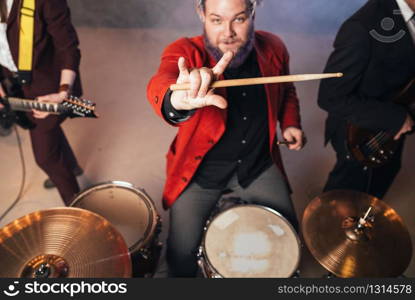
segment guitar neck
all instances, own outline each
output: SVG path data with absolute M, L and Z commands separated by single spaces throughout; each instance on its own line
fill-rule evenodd
M 12 97 L 8 97 L 7 100 L 12 110 L 21 111 L 30 111 L 33 109 L 44 112 L 48 112 L 54 114 L 59 114 L 63 112 L 64 112 L 64 110 L 61 104 L 55 103 L 44 103 L 36 101 Z

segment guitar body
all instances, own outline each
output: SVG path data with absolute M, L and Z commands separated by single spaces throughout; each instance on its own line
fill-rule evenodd
M 379 167 L 385 165 L 395 153 L 398 147 L 398 142 L 393 140 L 393 138 L 385 132 L 366 129 L 358 127 L 352 124 L 349 124 L 347 130 L 347 141 L 348 149 L 353 158 L 360 162 L 365 166 L 374 168 L 375 167 Z M 384 137 L 380 143 L 378 137 Z
M 6 107 L 0 111 L 0 123 L 6 128 L 10 128 L 14 123 L 18 125 L 24 129 L 32 129 L 36 126 L 27 116 L 25 112 L 13 111 L 7 101 L 4 100 L 0 102 Z M 22 97 L 23 93 L 20 87 L 13 80 L 7 79 L 2 81 L 2 85 L 5 90 L 6 94 L 12 97 Z
M 382 166 L 388 163 L 395 153 L 399 145 L 399 141 L 395 141 L 393 136 L 384 131 L 368 130 L 370 129 L 361 128 L 352 124 L 348 124 L 347 131 L 347 143 L 348 149 L 353 158 L 362 163 L 364 166 L 373 168 Z M 395 96 L 394 101 L 396 103 L 404 106 L 408 109 L 408 113 L 415 119 L 415 78 L 403 89 Z

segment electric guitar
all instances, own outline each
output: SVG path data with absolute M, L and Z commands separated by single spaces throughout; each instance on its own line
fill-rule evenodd
M 393 135 L 385 131 L 377 130 L 379 131 L 362 128 L 349 123 L 347 130 L 347 144 L 349 151 L 353 158 L 360 162 L 365 166 L 370 167 L 377 167 L 385 165 L 392 157 L 395 153 L 399 144 L 399 141 L 395 141 Z M 408 113 L 415 119 L 415 78 L 411 82 L 394 97 L 394 102 L 403 105 L 408 109 Z
M 81 99 L 73 96 L 70 96 L 61 103 L 48 103 L 14 97 L 8 97 L 0 98 L 0 102 L 8 109 L 14 111 L 30 111 L 33 109 L 44 112 L 48 112 L 52 114 L 62 114 L 69 117 L 73 118 L 77 117 L 90 118 L 97 118 L 97 115 L 95 113 L 95 108 L 96 104 L 88 100 Z

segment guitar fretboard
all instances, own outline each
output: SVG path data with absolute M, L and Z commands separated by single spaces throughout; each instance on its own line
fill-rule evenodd
M 30 111 L 33 109 L 40 111 L 54 113 L 58 114 L 63 112 L 64 110 L 61 104 L 53 103 L 44 103 L 36 101 L 12 97 L 8 97 L 7 100 L 13 110 L 24 111 Z

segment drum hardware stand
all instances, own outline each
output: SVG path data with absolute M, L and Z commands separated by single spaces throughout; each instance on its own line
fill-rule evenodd
M 69 271 L 69 267 L 66 261 L 62 257 L 54 255 L 40 255 L 35 257 L 28 262 L 21 273 L 21 277 L 26 278 L 46 279 L 47 278 L 66 278 Z
M 208 271 L 206 261 L 203 254 L 203 247 L 201 246 L 198 251 L 197 256 L 197 261 L 199 268 L 201 271 L 204 278 L 222 279 L 223 277 L 221 276 L 213 270 L 210 270 L 209 274 Z
M 346 218 L 343 223 L 343 225 L 345 229 L 346 236 L 353 241 L 358 241 L 367 240 L 371 237 L 366 234 L 365 230 L 372 227 L 374 222 L 374 216 L 369 216 L 370 212 L 374 209 L 371 205 L 366 212 L 363 217 L 359 218 L 358 222 L 357 220 L 356 222 L 356 218 L 350 217 Z
M 132 261 L 141 261 L 141 263 L 135 263 L 133 266 L 133 277 L 137 277 L 152 278 L 156 271 L 156 266 L 160 258 L 160 255 L 163 244 L 162 242 L 158 240 L 158 236 L 162 229 L 162 218 L 157 214 L 157 222 L 154 233 L 154 238 L 151 243 L 144 247 L 140 249 L 135 253 L 132 253 Z M 142 264 L 145 266 L 144 273 L 142 269 L 135 269 Z
M 369 215 L 373 208 L 371 205 L 365 213 L 363 217 L 360 217 L 356 225 L 356 218 L 352 217 L 345 218 L 344 225 L 346 228 L 345 232 L 348 238 L 354 241 L 368 240 L 369 238 L 364 232 L 366 228 L 370 228 L 374 222 L 374 215 Z M 328 279 L 337 278 L 337 276 L 330 272 L 323 276 L 323 278 Z M 353 224 L 353 226 L 350 225 Z
M 301 271 L 300 270 L 296 270 L 292 276 L 289 278 L 300 278 L 301 277 L 300 274 L 301 276 Z
M 35 272 L 35 278 L 49 278 L 49 277 L 51 273 L 51 266 L 48 264 L 42 264 Z
M 139 250 L 139 254 L 143 259 L 147 260 L 149 259 L 151 254 L 149 249 L 147 248 L 143 248 Z
M 159 233 L 160 234 L 162 230 L 162 219 L 158 214 L 157 216 L 157 223 L 155 232 L 157 235 L 157 237 Z
M 333 274 L 329 272 L 330 273 L 328 273 L 321 278 L 326 279 L 331 279 L 336 278 L 338 277 Z

